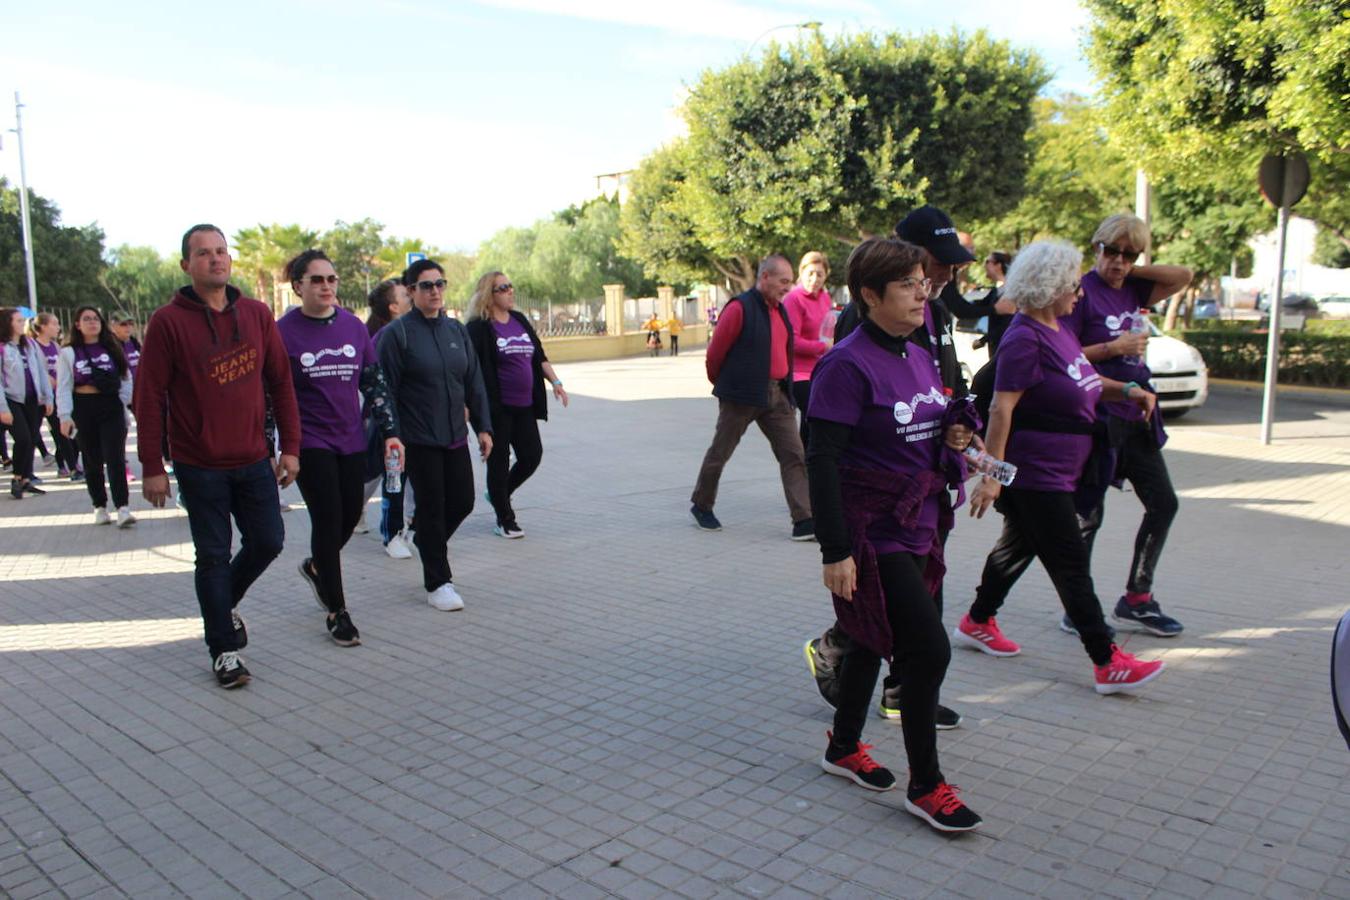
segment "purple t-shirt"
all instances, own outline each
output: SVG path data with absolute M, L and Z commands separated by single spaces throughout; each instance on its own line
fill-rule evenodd
M 512 315 L 505 324 L 491 318 L 490 323 L 495 335 L 496 365 L 502 405 L 516 407 L 531 407 L 533 403 L 533 368 L 532 363 L 535 350 L 533 343 L 524 326 Z
M 1023 392 L 1017 409 L 1092 424 L 1096 419 L 1095 407 L 1102 391 L 1101 378 L 1083 353 L 1081 345 L 1067 326 L 1053 329 L 1018 312 L 998 346 L 995 391 Z M 1005 459 L 1018 467 L 1014 486 L 1021 489 L 1064 492 L 1074 492 L 1092 447 L 1092 436 L 1020 429 L 1014 430 L 1005 450 Z
M 58 372 L 58 362 L 60 349 L 54 340 L 45 345 L 39 344 L 45 358 L 46 369 L 51 379 L 56 379 Z
M 948 401 L 929 355 L 911 344 L 902 358 L 880 346 L 861 328 L 855 330 L 821 358 L 812 373 L 810 416 L 852 426 L 851 446 L 840 456 L 839 465 L 911 475 L 940 468 L 941 420 Z M 905 528 L 894 518 L 878 518 L 869 528 L 867 537 L 878 553 L 897 552 L 928 554 L 937 529 L 939 502 L 937 494 L 925 499 L 916 528 Z
M 129 373 L 134 377 L 139 364 L 140 354 L 140 350 L 136 342 L 130 339 L 122 344 L 122 348 L 127 362 Z
M 109 371 L 116 371 L 116 366 L 107 350 L 97 344 L 84 344 L 73 347 L 73 386 L 93 386 L 93 370 L 98 369 Z
M 286 314 L 276 323 L 290 358 L 296 398 L 300 416 L 302 449 L 326 449 L 342 455 L 365 452 L 366 440 L 362 419 L 362 398 L 360 392 L 360 371 L 379 362 L 365 325 L 347 310 L 338 308 L 333 316 L 323 319 L 308 318 L 297 306 Z
M 1146 306 L 1154 284 L 1150 281 L 1128 275 L 1119 289 L 1110 287 L 1094 269 L 1082 277 L 1084 296 L 1076 305 L 1073 312 L 1061 320 L 1077 337 L 1082 346 L 1104 343 L 1130 331 L 1132 323 L 1139 317 L 1147 316 L 1139 311 Z M 1115 356 L 1098 361 L 1095 365 L 1101 376 L 1124 382 L 1132 381 L 1145 386 L 1151 378 L 1151 373 L 1141 356 Z M 1143 412 L 1136 404 L 1123 401 L 1100 401 L 1100 411 L 1128 420 L 1142 420 Z

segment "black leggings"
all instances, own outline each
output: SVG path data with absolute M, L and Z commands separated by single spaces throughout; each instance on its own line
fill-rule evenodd
M 42 416 L 42 409 L 34 399 L 21 402 L 6 397 L 13 422 L 8 428 L 14 442 L 11 456 L 13 476 L 32 479 L 34 473 L 33 465 L 36 439 Z
M 78 456 L 74 442 L 61 434 L 59 416 L 54 412 L 45 419 L 53 439 L 54 449 L 58 466 L 65 468 L 72 471 L 78 467 Z M 49 453 L 39 433 L 36 437 L 36 446 L 45 459 Z
M 311 555 L 323 598 L 331 613 L 346 609 L 341 571 L 340 552 L 349 539 L 363 512 L 366 451 L 342 455 L 326 449 L 308 448 L 300 451 L 300 472 L 297 478 L 297 484 L 307 507 L 311 524 Z
M 792 386 L 793 399 L 800 417 L 800 426 L 799 431 L 803 447 L 809 447 L 808 403 L 811 381 L 807 379 L 793 381 Z
M 1070 493 L 1028 490 L 1005 487 L 996 505 L 1005 518 L 1002 533 L 987 558 L 970 615 L 974 621 L 982 623 L 996 615 L 1014 584 L 1035 558 L 1040 559 L 1056 590 L 1062 605 L 1079 635 L 1085 649 L 1095 665 L 1104 665 L 1111 657 L 1111 640 L 1091 578 L 1089 553 Z
M 453 580 L 448 554 L 448 540 L 474 507 L 474 486 L 472 462 L 468 445 L 452 449 L 421 445 L 407 445 L 405 466 L 416 495 L 414 543 L 418 549 L 422 564 L 425 590 L 431 592 Z
M 117 396 L 113 395 L 75 393 L 73 397 L 72 419 L 77 430 L 76 440 L 85 462 L 86 487 L 94 508 L 105 508 L 108 504 L 108 492 L 105 488 L 105 468 L 114 506 L 120 508 L 128 505 L 129 497 L 126 468 L 126 450 L 127 428 L 124 407 Z
M 533 407 L 501 406 L 493 409 L 494 442 L 487 464 L 487 489 L 499 526 L 517 525 L 516 518 L 511 503 L 511 495 L 537 470 L 542 458 L 542 444 Z M 515 455 L 515 464 L 508 466 L 512 450 Z
M 950 645 L 936 605 L 926 588 L 922 574 L 927 558 L 906 553 L 881 554 L 877 559 L 893 641 L 894 667 L 900 676 L 901 723 L 910 770 L 910 787 L 930 788 L 942 780 L 936 744 L 935 716 L 940 687 L 950 660 Z M 833 741 L 837 747 L 851 749 L 860 739 L 880 667 L 880 658 L 851 640 L 839 666 L 839 697 L 834 720 Z
M 1126 591 L 1133 593 L 1151 593 L 1157 564 L 1179 505 L 1164 458 L 1153 434 L 1152 426 L 1142 422 L 1136 424 L 1121 448 L 1121 470 L 1144 507 L 1144 515 L 1136 536 L 1133 555 L 1126 583 Z M 1082 522 L 1083 534 L 1090 557 L 1097 532 L 1104 521 L 1104 499 Z

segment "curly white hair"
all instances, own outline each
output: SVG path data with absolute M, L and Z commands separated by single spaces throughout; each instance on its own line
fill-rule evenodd
M 1077 248 L 1063 240 L 1052 239 L 1037 241 L 1021 249 L 1017 254 L 1008 270 L 1002 294 L 1020 309 L 1038 309 L 1050 306 L 1055 299 L 1075 289 L 1081 272 L 1082 254 Z

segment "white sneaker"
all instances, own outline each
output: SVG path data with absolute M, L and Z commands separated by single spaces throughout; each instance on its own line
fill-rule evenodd
M 499 525 L 495 525 L 492 532 L 497 536 L 509 539 L 520 539 L 526 535 L 518 525 L 511 525 L 505 526 Z
M 464 609 L 464 602 L 451 583 L 447 583 L 442 585 L 428 595 L 428 604 L 439 611 L 456 611 Z
M 106 525 L 111 522 L 111 518 L 107 510 L 103 508 L 96 508 L 94 515 L 94 525 Z
M 135 516 L 131 513 L 128 507 L 123 506 L 118 508 L 117 513 L 117 524 L 119 528 L 128 528 L 136 524 L 137 520 Z
M 405 542 L 402 531 L 392 537 L 389 542 L 384 548 L 387 555 L 391 558 L 400 560 L 412 558 L 413 554 Z
M 370 530 L 368 524 L 367 524 L 363 515 L 358 521 L 353 530 L 353 534 L 367 534 Z

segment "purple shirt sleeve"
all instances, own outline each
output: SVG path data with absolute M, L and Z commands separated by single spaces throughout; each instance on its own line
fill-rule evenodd
M 994 391 L 1022 392 L 1038 384 L 1044 379 L 1038 343 L 1028 331 L 1020 329 L 1018 333 L 1007 335 L 999 347 Z

